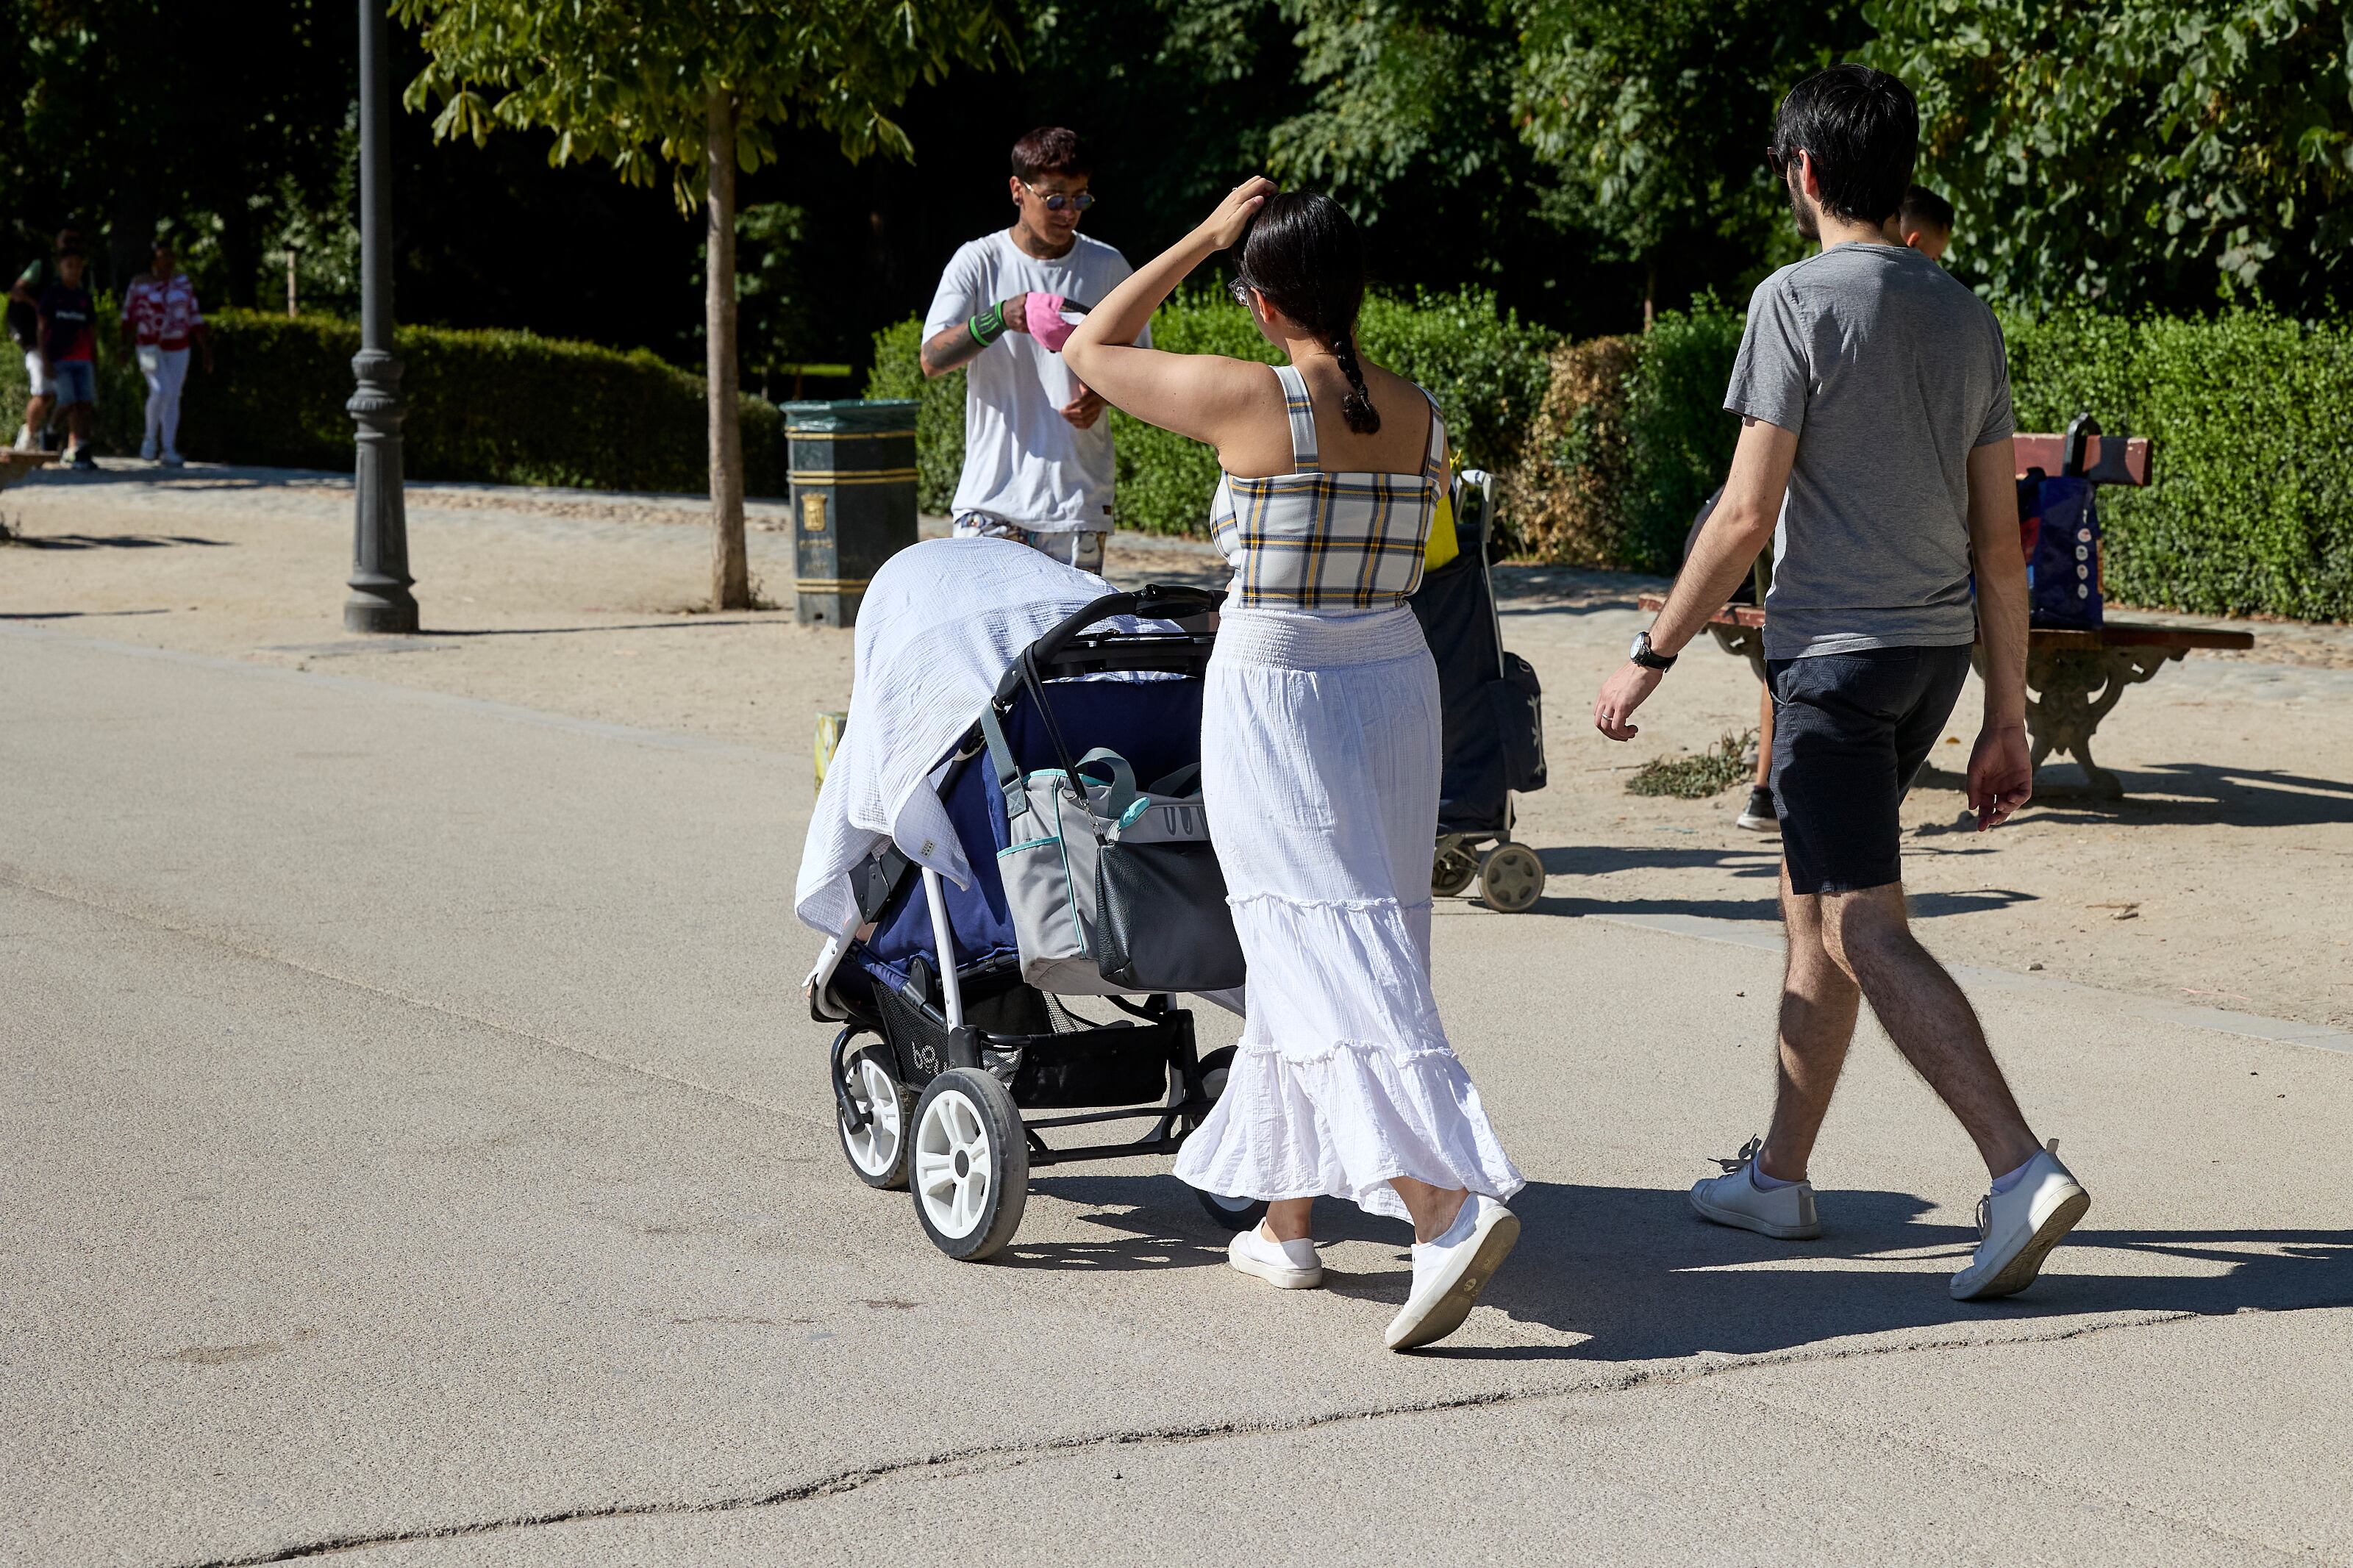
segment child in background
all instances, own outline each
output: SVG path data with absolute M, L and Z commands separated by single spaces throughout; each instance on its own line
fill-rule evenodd
M 68 460 L 76 468 L 91 469 L 96 467 L 91 450 L 96 388 L 96 310 L 85 283 L 86 259 L 77 248 L 58 255 L 53 279 L 39 290 L 37 301 L 39 335 L 37 355 L 43 380 L 52 388 L 57 406 L 66 418 L 70 438 Z

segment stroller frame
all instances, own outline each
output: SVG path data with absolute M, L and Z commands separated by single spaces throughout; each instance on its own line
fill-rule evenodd
M 1128 1016 L 1099 1025 L 1020 980 L 1018 956 L 959 960 L 943 877 L 888 847 L 854 873 L 865 934 L 886 911 L 919 896 L 926 905 L 936 969 L 915 957 L 900 986 L 863 965 L 870 994 L 863 998 L 834 984 L 863 940 L 830 945 L 811 982 L 812 1017 L 843 1024 L 830 1047 L 828 1071 L 844 1152 L 860 1180 L 879 1189 L 913 1185 L 917 1216 L 936 1246 L 954 1258 L 976 1261 L 1002 1249 L 1018 1227 L 1032 1166 L 1175 1153 L 1214 1108 L 1232 1057 L 1231 1047 L 1199 1056 L 1190 1014 L 1162 994 L 1096 997 Z M 1200 622 L 1222 602 L 1222 595 L 1194 588 L 1155 586 L 1097 598 L 1026 647 L 998 684 L 990 709 L 1004 723 L 1026 692 L 1050 691 L 1050 681 L 1112 673 L 1156 672 L 1199 678 L 1214 644 L 1208 630 L 1129 632 L 1089 629 L 1113 616 Z M 978 719 L 957 741 L 937 787 L 946 800 L 987 752 Z M 1056 1147 L 1041 1133 L 1142 1119 L 1150 1125 L 1136 1138 Z M 1229 1231 L 1255 1226 L 1265 1205 L 1199 1194 L 1204 1209 Z M 958 1192 L 952 1209 L 927 1196 L 924 1160 L 940 1153 Z M 976 1210 L 965 1213 L 965 1158 L 987 1164 Z M 1068 1112 L 1032 1117 L 1029 1109 Z

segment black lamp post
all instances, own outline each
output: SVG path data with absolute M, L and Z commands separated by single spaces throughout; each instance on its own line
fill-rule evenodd
M 399 385 L 401 366 L 392 353 L 388 47 L 385 0 L 360 0 L 360 187 L 363 262 L 362 349 L 353 363 L 357 386 L 346 407 L 357 424 L 354 558 L 343 622 L 348 631 L 411 634 L 418 629 L 418 608 L 410 590 L 406 531 Z

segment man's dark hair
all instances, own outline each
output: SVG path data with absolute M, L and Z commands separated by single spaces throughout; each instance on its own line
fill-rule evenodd
M 1345 208 L 1329 196 L 1314 191 L 1288 191 L 1266 199 L 1240 245 L 1235 290 L 1239 297 L 1254 289 L 1280 313 L 1306 329 L 1334 352 L 1351 389 L 1341 404 L 1344 417 L 1350 430 L 1365 435 L 1379 430 L 1381 419 L 1371 402 L 1357 358 L 1354 332 L 1365 289 L 1363 248 L 1359 231 Z
M 1026 133 L 1012 145 L 1010 163 L 1012 174 L 1027 183 L 1048 174 L 1073 177 L 1090 173 L 1089 160 L 1082 143 L 1075 132 L 1062 127 L 1039 127 Z
M 1949 235 L 1955 225 L 1956 210 L 1950 202 L 1924 185 L 1914 184 L 1905 192 L 1899 210 L 1902 227 L 1935 228 Z
M 1911 180 L 1918 145 L 1918 111 L 1913 93 L 1898 78 L 1858 64 L 1841 63 L 1801 81 L 1783 99 L 1776 120 L 1774 153 L 1794 182 L 1797 153 L 1810 153 L 1824 210 L 1846 221 L 1881 224 L 1896 213 Z

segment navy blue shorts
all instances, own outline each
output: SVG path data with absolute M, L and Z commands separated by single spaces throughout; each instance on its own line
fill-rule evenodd
M 1775 704 L 1772 779 L 1790 887 L 1799 894 L 1852 891 L 1900 882 L 1901 802 L 1952 714 L 1970 666 L 1970 647 L 1959 646 L 1890 647 L 1767 662 L 1767 676 Z

